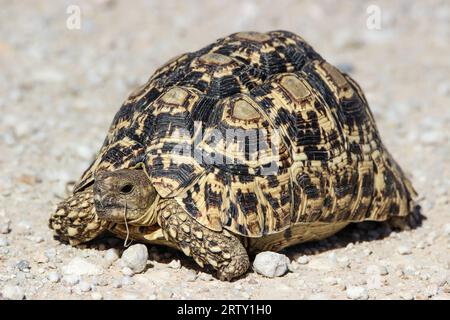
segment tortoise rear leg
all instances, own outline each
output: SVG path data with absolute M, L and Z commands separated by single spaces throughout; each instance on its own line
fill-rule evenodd
M 170 200 L 161 206 L 158 218 L 158 222 L 162 229 L 166 240 L 176 243 L 180 249 L 188 256 L 192 256 L 198 265 L 202 267 L 207 263 L 217 270 L 219 279 L 229 281 L 245 273 L 250 265 L 248 254 L 239 239 L 226 230 L 218 231 L 214 231 L 205 227 L 200 224 L 183 210 L 174 200 Z
M 413 208 L 409 214 L 405 216 L 395 216 L 390 218 L 386 221 L 391 228 L 395 230 L 399 230 L 401 231 L 414 229 L 420 226 L 424 217 L 421 213 L 420 206 L 417 205 L 413 207 Z

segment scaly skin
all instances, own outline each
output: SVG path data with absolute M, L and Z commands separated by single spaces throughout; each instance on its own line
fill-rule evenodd
M 68 242 L 72 245 L 76 245 L 94 239 L 107 229 L 110 223 L 108 221 L 102 220 L 97 216 L 93 202 L 93 187 L 89 187 L 84 190 L 77 192 L 63 202 L 59 204 L 56 211 L 51 216 L 49 220 L 49 227 L 54 230 L 61 239 Z
M 230 280 L 240 276 L 246 272 L 250 264 L 248 255 L 244 247 L 238 238 L 224 229 L 220 232 L 211 230 L 203 226 L 185 212 L 181 206 L 174 200 L 167 200 L 162 203 L 159 210 L 158 222 L 162 229 L 166 240 L 177 244 L 182 251 L 187 255 L 192 257 L 200 267 L 209 264 L 218 271 L 217 277 L 221 280 Z

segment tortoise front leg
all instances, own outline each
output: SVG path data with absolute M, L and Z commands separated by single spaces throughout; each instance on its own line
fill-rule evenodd
M 218 231 L 211 230 L 201 225 L 181 208 L 175 200 L 169 200 L 160 206 L 160 211 L 158 214 L 158 222 L 162 229 L 166 240 L 176 243 L 181 250 L 188 256 L 192 256 L 198 265 L 202 267 L 206 264 L 210 265 L 218 271 L 218 278 L 221 280 L 231 280 L 245 273 L 250 265 L 249 258 L 245 249 L 239 239 L 226 230 Z
M 67 199 L 59 204 L 56 210 L 51 216 L 49 220 L 49 227 L 55 231 L 63 241 L 68 241 L 71 245 L 75 245 L 92 240 L 106 230 L 109 222 L 99 219 L 96 213 L 93 201 L 93 191 L 92 186 L 82 191 L 77 192 Z

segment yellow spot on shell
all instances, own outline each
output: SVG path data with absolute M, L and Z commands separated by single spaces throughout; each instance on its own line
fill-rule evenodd
M 175 88 L 172 88 L 164 94 L 161 98 L 162 101 L 168 104 L 183 104 L 189 94 L 184 89 L 177 87 L 173 87 Z
M 227 252 L 224 252 L 222 255 L 224 259 L 230 259 L 231 258 L 231 254 Z
M 179 214 L 178 216 L 183 222 L 187 220 L 187 215 L 183 213 Z
M 338 69 L 333 66 L 330 64 L 325 62 L 323 65 L 323 67 L 328 73 L 332 79 L 333 79 L 337 86 L 342 87 L 347 84 L 347 80 L 345 78 Z
M 215 53 L 209 53 L 204 55 L 199 58 L 200 62 L 210 65 L 224 65 L 229 63 L 232 61 L 231 58 L 228 57 L 224 55 Z
M 250 103 L 243 99 L 240 99 L 235 102 L 233 110 L 233 117 L 243 120 L 251 120 L 260 118 L 260 115 L 256 109 Z
M 258 42 L 263 42 L 269 40 L 270 40 L 270 36 L 266 34 L 255 32 L 240 32 L 236 34 L 236 37 L 241 39 L 253 41 Z
M 289 76 L 284 76 L 281 80 L 281 84 L 283 88 L 287 90 L 288 92 L 295 100 L 300 101 L 304 99 L 310 95 L 310 91 L 309 90 L 301 80 L 294 76 L 293 76 L 287 75 Z

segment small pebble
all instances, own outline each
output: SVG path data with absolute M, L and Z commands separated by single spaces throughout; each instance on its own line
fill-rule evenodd
M 444 233 L 446 236 L 450 236 L 450 223 L 448 223 L 444 225 L 443 229 Z
M 308 264 L 310 260 L 308 256 L 304 255 L 300 256 L 296 261 L 297 263 L 302 265 L 307 264 Z
M 81 281 L 78 285 L 78 289 L 82 292 L 86 292 L 90 291 L 92 287 L 89 283 L 85 281 Z
M 253 267 L 256 272 L 264 276 L 271 278 L 278 277 L 282 276 L 287 273 L 288 269 L 288 264 L 290 263 L 289 258 L 284 255 L 274 252 L 266 251 L 257 254 L 253 263 Z
M 41 252 L 36 253 L 33 257 L 33 260 L 38 263 L 43 264 L 43 263 L 47 263 L 49 262 L 49 258 L 44 254 Z
M 73 286 L 74 285 L 78 284 L 80 281 L 80 276 L 76 275 L 65 275 L 62 279 L 65 284 Z
M 321 280 L 328 285 L 334 286 L 334 285 L 338 284 L 338 282 L 336 278 L 332 277 L 327 277 Z
M 367 290 L 363 287 L 357 286 L 349 286 L 346 290 L 347 297 L 350 299 L 355 300 L 367 300 L 368 298 L 368 294 Z
M 181 268 L 181 264 L 180 260 L 172 260 L 168 265 L 169 268 L 175 269 L 179 269 Z
M 193 282 L 197 279 L 197 275 L 198 276 L 196 272 L 192 270 L 188 270 L 188 271 L 184 277 L 184 280 L 188 282 Z
M 102 294 L 100 292 L 96 291 L 94 292 L 92 292 L 91 295 L 92 299 L 95 300 L 102 300 L 103 298 Z
M 347 256 L 344 256 L 337 258 L 337 262 L 340 267 L 342 268 L 346 268 L 350 266 L 350 262 L 348 257 Z
M 366 281 L 366 282 L 368 289 L 379 289 L 381 288 L 383 284 L 383 280 L 381 276 L 379 274 L 375 274 L 370 276 L 369 276 Z
M 142 244 L 136 244 L 131 246 L 124 251 L 122 255 L 121 261 L 123 262 L 124 266 L 129 267 L 133 272 L 138 273 L 144 271 L 147 264 L 148 256 L 148 251 L 146 246 Z
M 9 245 L 9 243 L 6 237 L 4 236 L 0 236 L 0 247 L 5 247 Z
M 406 245 L 400 245 L 399 247 L 398 245 L 397 252 L 401 255 L 408 255 L 412 253 L 412 251 L 410 247 Z
M 366 274 L 380 275 L 384 275 L 383 276 L 388 274 L 388 272 L 387 268 L 383 266 L 373 265 L 369 265 L 366 269 Z
M 113 263 L 114 262 L 120 258 L 119 250 L 118 250 L 115 248 L 111 248 L 106 251 L 104 256 L 105 260 L 109 262 L 109 263 Z
M 133 285 L 134 283 L 134 282 L 130 276 L 124 276 L 121 281 L 122 286 L 124 286 Z
M 22 289 L 18 286 L 9 285 L 5 285 L 1 291 L 3 298 L 10 300 L 23 300 L 25 296 L 25 295 Z
M 134 273 L 132 269 L 128 267 L 123 267 L 121 271 L 123 275 L 128 276 L 132 276 Z
M 9 220 L 6 220 L 2 222 L 0 222 L 0 234 L 7 234 L 11 232 L 10 223 L 12 222 L 8 219 Z
M 414 295 L 409 292 L 401 292 L 400 294 L 400 298 L 404 300 L 412 300 L 414 299 Z
M 61 278 L 59 274 L 59 273 L 53 271 L 48 273 L 47 278 L 50 282 L 54 283 L 58 283 L 59 282 Z
M 31 267 L 30 268 L 30 263 L 26 260 L 20 260 L 16 265 L 17 268 L 21 271 L 25 272 L 29 272 Z
M 101 267 L 92 263 L 89 262 L 83 258 L 79 257 L 75 257 L 77 258 L 72 259 L 67 265 L 62 267 L 64 274 L 71 275 L 99 275 L 103 273 L 103 271 Z

